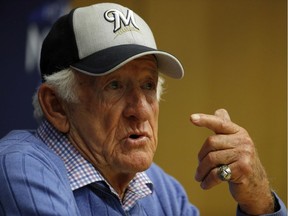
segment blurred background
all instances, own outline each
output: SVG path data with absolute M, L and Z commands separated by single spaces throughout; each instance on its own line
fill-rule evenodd
M 247 129 L 255 143 L 259 154 L 268 174 L 272 187 L 287 204 L 287 4 L 286 0 L 155 0 L 121 0 L 115 2 L 127 6 L 144 18 L 151 28 L 157 41 L 158 48 L 172 53 L 180 59 L 185 69 L 185 77 L 180 81 L 166 78 L 166 92 L 160 105 L 159 146 L 154 160 L 167 172 L 177 178 L 184 186 L 192 203 L 199 207 L 202 215 L 235 215 L 236 204 L 230 196 L 226 183 L 207 191 L 202 190 L 194 178 L 197 163 L 197 155 L 205 138 L 213 133 L 205 129 L 193 126 L 189 121 L 190 114 L 198 112 L 213 114 L 216 109 L 223 108 L 228 110 L 233 121 Z M 42 41 L 54 20 L 73 7 L 83 6 L 102 1 L 74 0 L 36 0 L 22 1 L 12 0 L 1 2 L 0 13 L 2 30 L 0 35 L 1 47 L 0 59 L 1 65 L 0 92 L 1 103 L 0 110 L 0 133 L 1 137 L 13 129 L 32 129 L 36 127 L 31 102 L 32 95 L 39 84 L 39 53 Z

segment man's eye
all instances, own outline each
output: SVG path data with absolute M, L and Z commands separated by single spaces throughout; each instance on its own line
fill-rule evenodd
M 152 82 L 148 82 L 144 84 L 143 87 L 144 89 L 149 90 L 155 90 L 156 88 L 156 84 Z
M 116 81 L 113 81 L 109 83 L 108 87 L 111 89 L 115 90 L 121 88 L 121 86 L 120 82 Z

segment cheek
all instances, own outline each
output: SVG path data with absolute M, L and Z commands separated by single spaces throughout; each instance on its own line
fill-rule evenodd
M 152 106 L 153 120 L 154 122 L 155 128 L 158 132 L 158 125 L 159 111 L 159 103 L 157 102 L 153 105 Z
M 107 161 L 111 155 L 115 150 L 116 142 L 115 137 L 117 126 L 115 118 L 108 114 L 100 115 L 93 114 L 87 115 L 87 112 L 85 116 L 78 116 L 78 121 L 75 121 L 73 130 L 71 130 L 71 136 L 76 144 L 82 151 L 88 157 L 90 161 L 98 161 L 99 164 L 105 165 Z
M 117 132 L 121 116 L 121 113 L 119 108 L 117 105 L 113 106 L 109 106 L 103 105 L 102 104 L 101 109 L 97 109 L 98 113 L 93 113 L 87 121 L 89 121 L 89 125 L 87 129 L 91 132 L 90 133 L 91 141 L 94 142 L 94 145 L 100 148 L 104 151 L 109 152 L 113 149 L 117 140 Z
M 151 106 L 152 113 L 151 111 L 151 114 L 150 125 L 153 132 L 154 144 L 156 149 L 158 142 L 158 126 L 159 110 L 159 106 L 158 102 Z
M 113 130 L 113 123 L 115 122 L 113 119 L 113 115 L 110 115 L 110 113 L 107 113 L 108 107 L 99 103 L 95 103 L 95 99 L 91 99 L 90 101 L 81 101 L 80 104 L 82 105 L 75 106 L 70 110 L 69 115 L 69 121 L 71 129 L 73 133 L 78 135 L 79 139 L 80 137 L 83 143 L 84 142 L 91 145 L 102 141 L 107 138 L 108 134 Z

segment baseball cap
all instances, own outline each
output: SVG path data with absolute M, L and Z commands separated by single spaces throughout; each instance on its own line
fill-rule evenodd
M 157 49 L 153 34 L 146 22 L 139 16 L 131 10 L 118 4 L 112 3 L 101 3 L 85 7 L 76 8 L 66 15 L 59 18 L 54 24 L 43 42 L 41 52 L 40 65 L 42 80 L 44 82 L 44 76 L 52 74 L 69 67 L 86 74 L 94 76 L 99 76 L 111 73 L 125 64 L 132 60 L 142 56 L 151 54 L 156 56 L 159 72 L 173 78 L 179 79 L 183 77 L 184 73 L 183 67 L 178 59 L 169 53 Z

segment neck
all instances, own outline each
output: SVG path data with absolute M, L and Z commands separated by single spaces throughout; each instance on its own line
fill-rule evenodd
M 108 175 L 101 172 L 101 173 L 106 180 L 113 188 L 117 193 L 120 199 L 122 200 L 124 197 L 124 196 L 129 184 L 133 178 L 134 178 L 136 174 L 116 174 Z
M 137 172 L 126 172 L 124 173 L 114 169 L 108 166 L 99 166 L 99 164 L 103 164 L 103 161 L 99 160 L 93 156 L 89 150 L 81 148 L 82 147 L 76 144 L 79 142 L 74 141 L 74 140 L 72 136 L 68 136 L 71 142 L 76 149 L 80 152 L 82 156 L 90 162 L 101 174 L 105 179 L 113 188 L 117 193 L 121 200 L 122 200 L 125 194 L 127 188 L 131 180 L 135 177 L 136 173 Z

